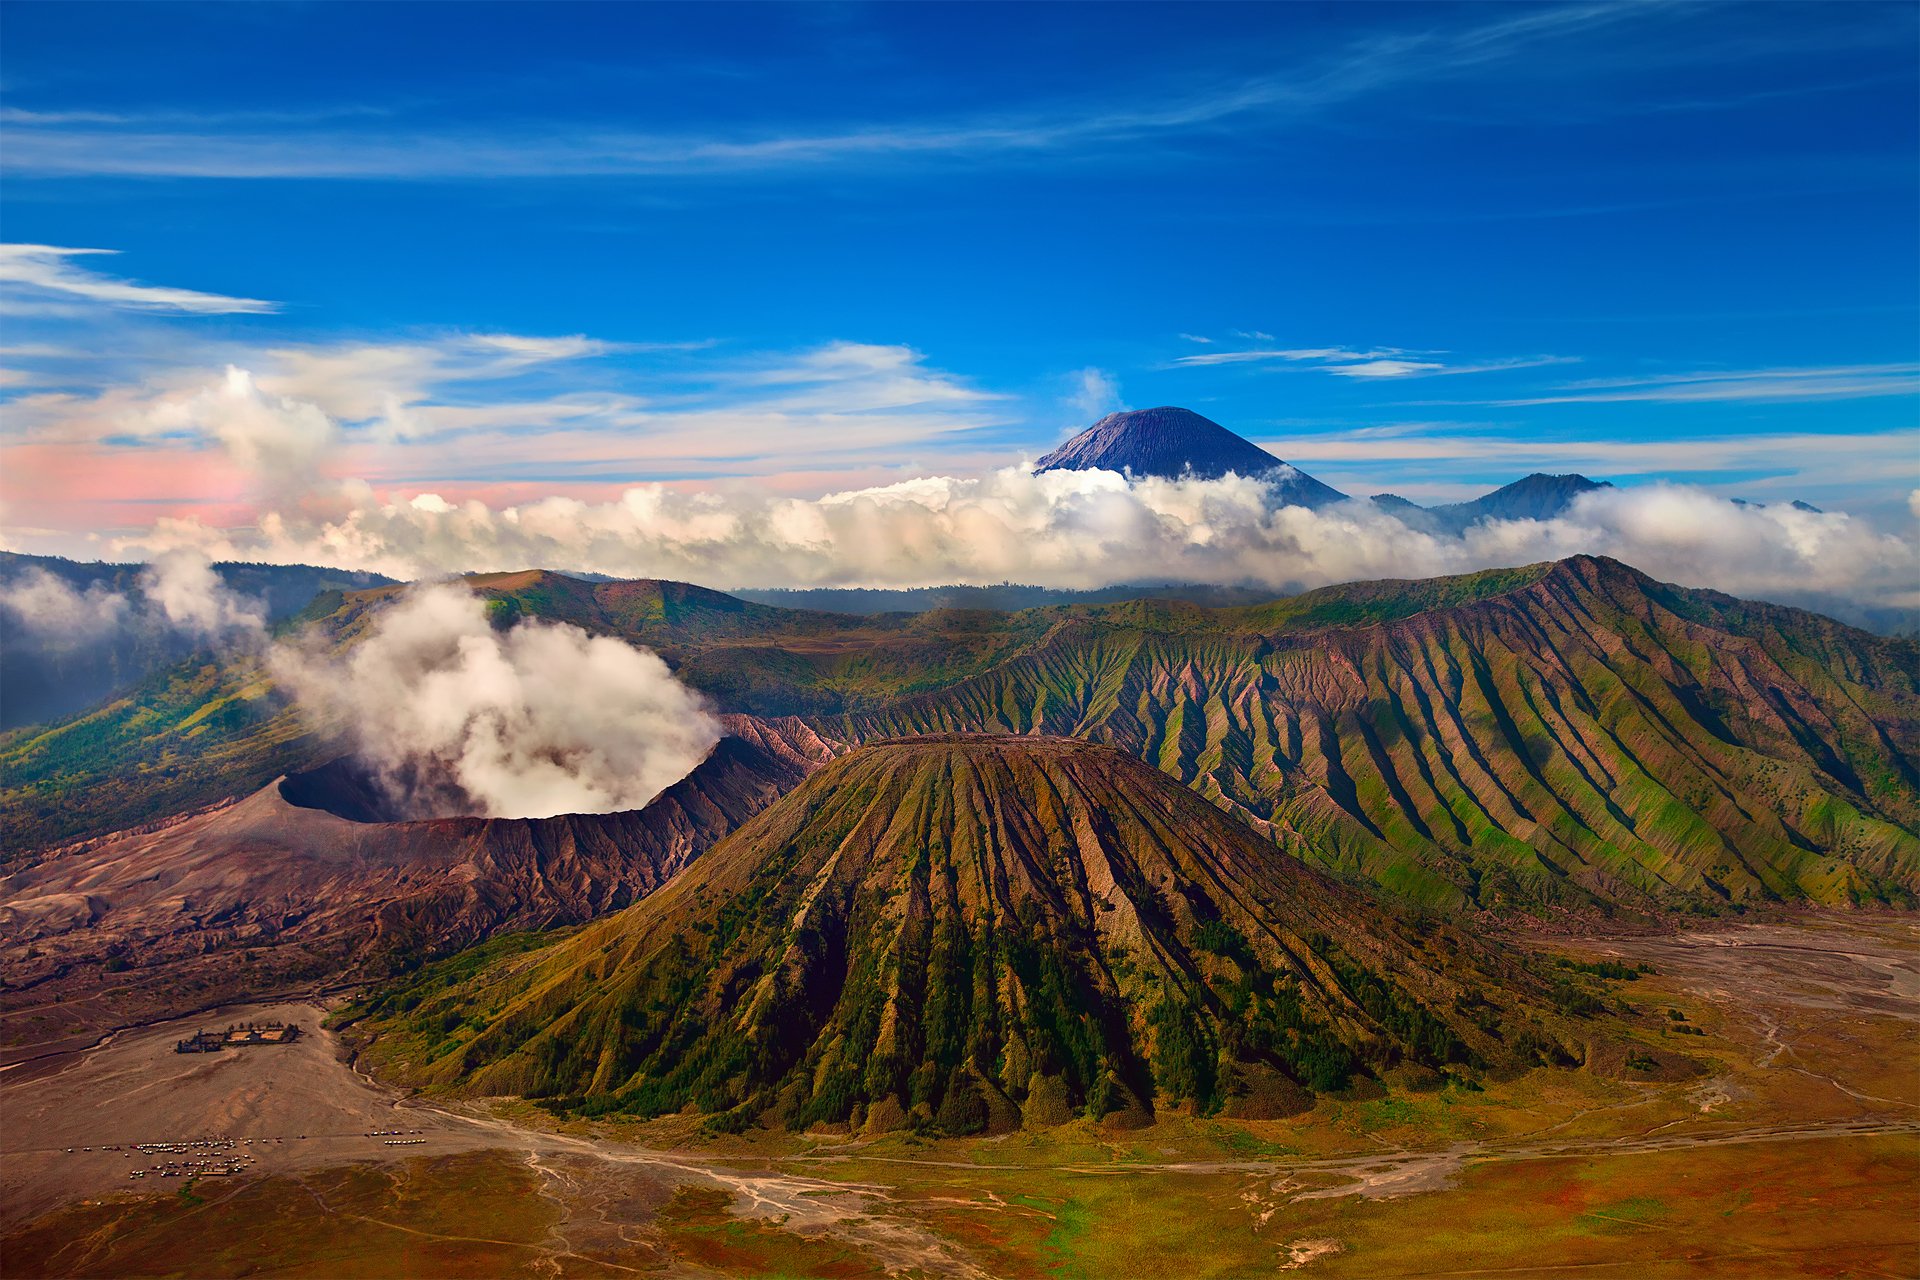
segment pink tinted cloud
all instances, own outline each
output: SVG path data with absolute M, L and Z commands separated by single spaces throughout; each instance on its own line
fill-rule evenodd
M 261 496 L 251 475 L 217 447 L 46 440 L 9 446 L 0 476 L 0 495 L 7 525 L 80 534 L 145 528 L 160 518 L 192 519 L 209 527 L 233 529 L 256 525 L 264 511 L 285 503 Z M 608 503 L 634 484 L 659 483 L 676 490 L 747 489 L 799 498 L 890 483 L 930 470 L 910 463 L 787 469 L 759 475 L 660 477 L 675 464 L 638 457 L 606 474 L 573 478 L 547 476 L 536 480 L 440 478 L 438 468 L 450 463 L 444 441 L 431 444 L 359 443 L 340 450 L 329 473 L 365 478 L 382 500 L 402 502 L 427 492 L 455 504 L 477 500 L 496 510 L 559 495 L 590 503 Z M 540 459 L 547 466 L 602 460 L 619 447 L 604 437 L 569 440 Z M 984 452 L 976 456 L 946 458 L 934 471 L 965 473 L 1005 464 L 1006 458 Z M 488 440 L 470 461 L 512 465 L 506 441 Z
M 146 525 L 158 517 L 194 515 L 207 523 L 230 524 L 253 519 L 247 476 L 219 450 L 200 448 L 133 448 L 86 442 L 29 442 L 9 446 L 0 480 L 0 494 L 10 524 L 79 531 Z

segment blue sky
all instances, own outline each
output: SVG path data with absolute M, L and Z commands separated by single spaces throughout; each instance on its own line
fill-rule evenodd
M 0 55 L 0 216 L 15 251 L 0 268 L 14 480 L 4 498 L 12 537 L 98 532 L 184 514 L 213 523 L 255 520 L 294 469 L 328 469 L 390 491 L 517 502 L 543 492 L 602 497 L 633 481 L 763 487 L 792 495 L 1007 464 L 1117 406 L 1190 405 L 1349 491 L 1448 501 L 1537 470 L 1685 480 L 1724 495 L 1808 499 L 1908 529 L 1920 466 L 1920 195 L 1914 5 L 559 5 L 10 5 Z

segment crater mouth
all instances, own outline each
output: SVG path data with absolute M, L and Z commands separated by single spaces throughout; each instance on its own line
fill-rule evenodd
M 279 784 L 280 796 L 294 807 L 323 811 L 352 822 L 368 824 L 388 824 L 414 820 L 421 815 L 410 812 L 395 800 L 363 761 L 351 755 L 337 758 L 313 769 L 287 775 Z

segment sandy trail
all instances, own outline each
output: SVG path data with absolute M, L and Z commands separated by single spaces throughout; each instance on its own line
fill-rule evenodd
M 662 1203 L 680 1186 L 706 1184 L 728 1193 L 734 1215 L 805 1234 L 841 1238 L 894 1272 L 920 1271 L 983 1280 L 987 1274 L 950 1244 L 900 1213 L 885 1188 L 785 1173 L 763 1160 L 731 1161 L 530 1129 L 489 1115 L 444 1108 L 401 1096 L 350 1064 L 313 1004 L 235 1006 L 210 1016 L 116 1032 L 89 1048 L 27 1064 L 1 1076 L 0 1224 L 17 1223 L 81 1198 L 131 1191 L 173 1190 L 184 1184 L 158 1172 L 130 1179 L 133 1170 L 212 1155 L 233 1160 L 241 1176 L 292 1174 L 356 1162 L 384 1162 L 469 1151 L 504 1150 L 524 1157 L 568 1219 L 574 1216 L 585 1182 L 617 1181 L 622 1195 L 650 1191 Z M 173 1043 L 201 1028 L 269 1019 L 298 1023 L 304 1034 L 291 1045 L 177 1055 Z M 554 1257 L 582 1256 L 563 1238 L 547 1246 Z M 132 1149 L 141 1144 L 183 1148 L 155 1154 Z M 382 1220 L 380 1225 L 427 1236 L 436 1234 Z M 568 1160 L 577 1172 L 563 1174 L 556 1158 Z

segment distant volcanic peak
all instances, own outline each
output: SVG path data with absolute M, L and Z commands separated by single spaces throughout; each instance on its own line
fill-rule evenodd
M 1166 406 L 1110 414 L 1039 461 L 1038 470 L 1099 468 L 1173 479 L 1188 473 L 1210 480 L 1227 474 L 1258 475 L 1285 465 L 1283 461 L 1202 415 L 1183 408 Z
M 1504 495 L 1517 495 L 1537 493 L 1577 495 L 1585 492 L 1613 487 L 1611 482 L 1594 480 L 1577 473 L 1556 474 L 1546 473 L 1532 473 L 1495 491 L 1486 498 L 1494 498 Z
M 1451 518 L 1462 526 L 1484 519 L 1519 519 L 1548 520 L 1563 514 L 1575 499 L 1586 493 L 1613 487 L 1609 482 L 1595 481 L 1578 474 L 1559 475 L 1534 473 L 1474 500 L 1433 508 L 1435 514 Z
M 1345 497 L 1222 426 L 1193 411 L 1173 406 L 1112 413 L 1038 461 L 1037 471 L 1103 469 L 1144 477 L 1217 479 L 1229 474 L 1259 477 L 1282 471 L 1281 484 L 1290 490 L 1289 499 L 1313 505 Z

